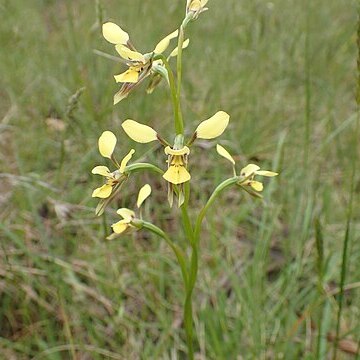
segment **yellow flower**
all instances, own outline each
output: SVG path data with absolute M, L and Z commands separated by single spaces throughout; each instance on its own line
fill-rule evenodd
M 142 124 L 130 119 L 123 122 L 122 127 L 126 134 L 133 140 L 140 143 L 148 143 L 157 140 L 165 147 L 164 151 L 167 156 L 168 168 L 163 177 L 169 184 L 169 194 L 168 198 L 171 207 L 173 202 L 172 197 L 174 189 L 177 193 L 179 207 L 183 202 L 183 184 L 190 180 L 191 176 L 188 170 L 188 157 L 190 153 L 190 147 L 197 138 L 204 139 L 212 139 L 221 135 L 226 128 L 229 122 L 229 115 L 223 111 L 219 111 L 215 115 L 199 124 L 190 140 L 185 145 L 183 135 L 177 135 L 174 141 L 174 145 L 171 147 L 168 142 L 161 137 L 154 129 L 149 126 Z
M 238 184 L 250 193 L 250 194 L 255 195 L 250 189 L 260 192 L 263 190 L 263 185 L 261 182 L 254 180 L 256 175 L 269 177 L 273 177 L 278 175 L 278 173 L 270 171 L 264 170 L 260 170 L 260 166 L 253 164 L 249 164 L 240 170 L 239 180 Z M 223 157 L 229 161 L 232 165 L 234 173 L 234 176 L 236 176 L 235 161 L 228 151 L 223 147 L 217 143 L 216 149 L 219 155 Z
M 178 36 L 178 30 L 175 31 L 168 35 L 159 42 L 151 52 L 144 54 L 138 52 L 129 40 L 129 35 L 125 32 L 117 25 L 108 21 L 102 26 L 103 35 L 106 40 L 115 45 L 115 49 L 126 64 L 127 64 L 128 68 L 125 72 L 114 76 L 116 83 L 123 83 L 122 88 L 114 95 L 114 104 L 116 104 L 128 96 L 130 92 L 148 76 L 153 69 L 153 57 L 158 54 L 161 54 L 169 47 L 170 41 Z
M 186 14 L 188 18 L 189 16 L 194 20 L 198 18 L 199 14 L 209 9 L 205 7 L 208 1 L 209 0 L 187 0 L 186 10 Z
M 126 208 L 122 208 L 117 210 L 117 214 L 121 216 L 121 220 L 111 225 L 114 233 L 107 237 L 107 239 L 111 240 L 121 235 L 129 232 L 136 228 L 132 225 L 132 221 L 137 217 L 134 211 Z M 150 196 L 151 192 L 151 188 L 149 184 L 146 184 L 140 189 L 137 200 L 137 208 L 139 209 L 145 200 Z
M 112 193 L 119 188 L 119 187 L 127 177 L 124 173 L 127 163 L 129 162 L 135 151 L 134 149 L 131 149 L 128 154 L 124 157 L 119 165 L 114 156 L 113 157 L 113 153 L 117 140 L 114 134 L 109 131 L 105 131 L 100 137 L 98 143 L 99 151 L 102 156 L 111 159 L 116 165 L 118 169 L 112 172 L 111 172 L 107 166 L 97 166 L 92 169 L 92 173 L 98 175 L 105 177 L 105 184 L 100 187 L 95 189 L 92 194 L 92 197 L 95 197 L 103 199 L 109 198 Z

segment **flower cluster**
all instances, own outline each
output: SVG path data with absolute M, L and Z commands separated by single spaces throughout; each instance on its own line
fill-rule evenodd
M 128 69 L 124 72 L 114 76 L 116 82 L 123 84 L 119 91 L 114 95 L 114 105 L 118 103 L 129 95 L 129 93 L 133 90 L 146 78 L 151 75 L 152 77 L 147 92 L 151 93 L 156 85 L 160 82 L 162 76 L 167 78 L 167 72 L 161 59 L 154 60 L 154 56 L 163 54 L 170 45 L 170 41 L 178 36 L 178 30 L 174 31 L 162 39 L 155 47 L 152 51 L 143 54 L 138 52 L 130 40 L 128 33 L 123 30 L 120 26 L 111 22 L 103 23 L 102 32 L 105 39 L 112 44 L 115 45 L 115 49 L 120 56 L 122 62 L 126 64 Z M 169 54 L 168 59 L 177 56 L 178 51 L 177 47 Z M 188 47 L 189 41 L 188 38 L 183 44 L 183 48 Z

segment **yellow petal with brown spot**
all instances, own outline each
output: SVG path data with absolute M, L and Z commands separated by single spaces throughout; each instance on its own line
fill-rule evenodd
M 242 169 L 241 168 L 240 174 L 241 176 L 246 177 L 250 176 L 250 175 L 254 174 L 261 168 L 257 165 L 253 164 L 249 164 Z
M 116 50 L 123 59 L 133 61 L 145 63 L 147 61 L 146 60 L 143 54 L 140 53 L 129 49 L 127 46 L 123 45 L 116 45 L 115 48 Z

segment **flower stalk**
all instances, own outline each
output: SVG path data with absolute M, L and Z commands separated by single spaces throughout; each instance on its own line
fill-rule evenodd
M 207 10 L 206 5 L 209 0 L 186 0 L 186 9 L 185 16 L 179 28 L 162 39 L 151 52 L 143 54 L 137 51 L 127 32 L 115 24 L 108 22 L 103 25 L 103 35 L 108 42 L 114 45 L 123 62 L 128 69 L 114 77 L 116 82 L 122 83 L 120 90 L 114 96 L 114 105 L 123 100 L 147 77 L 151 78 L 146 92 L 150 95 L 163 78 L 168 83 L 173 110 L 174 124 L 173 141 L 169 141 L 150 126 L 128 119 L 121 123 L 121 127 L 131 140 L 143 144 L 157 141 L 163 146 L 164 152 L 162 163 L 167 162 L 167 168 L 148 163 L 133 161 L 135 150 L 131 149 L 119 163 L 114 153 L 118 138 L 110 131 L 104 131 L 98 142 L 99 153 L 116 167 L 112 172 L 106 165 L 98 165 L 92 170 L 93 174 L 103 176 L 105 183 L 94 190 L 92 196 L 101 199 L 96 210 L 97 215 L 103 214 L 107 205 L 114 199 L 132 175 L 137 175 L 144 171 L 150 171 L 166 180 L 168 188 L 168 201 L 171 208 L 173 204 L 173 198 L 177 197 L 177 202 L 186 239 L 185 243 L 180 241 L 182 233 L 171 236 L 150 221 L 143 220 L 142 205 L 153 191 L 148 183 L 141 187 L 137 197 L 136 210 L 121 208 L 116 211 L 120 218 L 112 225 L 113 233 L 105 238 L 112 240 L 134 231 L 148 231 L 164 240 L 171 249 L 178 263 L 184 288 L 183 319 L 187 348 L 187 359 L 194 360 L 196 347 L 193 312 L 193 296 L 198 274 L 200 253 L 201 232 L 203 221 L 209 209 L 214 205 L 214 200 L 230 187 L 234 185 L 255 197 L 261 197 L 260 193 L 263 189 L 263 184 L 254 178 L 257 176 L 277 176 L 275 172 L 260 170 L 259 166 L 252 164 L 243 167 L 238 176 L 235 167 L 235 161 L 228 151 L 219 144 L 216 147 L 218 154 L 232 164 L 232 175 L 217 186 L 196 217 L 195 221 L 191 221 L 194 211 L 190 209 L 190 191 L 191 179 L 190 159 L 196 139 L 210 140 L 221 136 L 229 124 L 230 116 L 224 111 L 219 111 L 209 118 L 199 123 L 189 138 L 185 138 L 185 126 L 181 106 L 181 100 L 183 65 L 183 51 L 189 44 L 189 39 L 185 39 L 185 29 L 189 23 L 198 19 L 199 15 Z M 164 55 L 171 41 L 177 37 L 177 47 L 172 50 L 168 56 Z M 176 75 L 172 69 L 170 62 L 176 56 Z

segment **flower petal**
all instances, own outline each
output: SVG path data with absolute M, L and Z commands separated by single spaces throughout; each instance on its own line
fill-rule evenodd
M 249 184 L 254 190 L 261 192 L 263 189 L 263 184 L 261 182 L 255 181 L 250 181 Z
M 221 145 L 217 144 L 216 149 L 219 155 L 223 157 L 229 161 L 234 165 L 235 165 L 235 161 L 228 151 L 223 147 Z
M 249 164 L 242 169 L 241 168 L 240 175 L 244 177 L 248 177 L 250 176 L 259 170 L 261 168 L 257 165 L 253 164 Z
M 101 175 L 105 177 L 109 177 L 111 174 L 111 173 L 108 167 L 104 166 L 97 166 L 93 168 L 91 172 L 94 174 Z
M 175 30 L 175 31 L 168 35 L 159 42 L 156 46 L 154 50 L 154 53 L 159 54 L 163 53 L 168 47 L 170 43 L 170 40 L 178 36 L 178 30 Z
M 131 210 L 126 208 L 121 208 L 117 210 L 117 214 L 121 216 L 124 220 L 131 221 L 131 219 L 135 217 L 135 215 L 134 211 Z
M 140 207 L 145 200 L 150 196 L 151 192 L 151 187 L 149 184 L 145 184 L 140 190 L 138 195 L 137 202 L 137 207 L 140 208 Z
M 196 130 L 196 137 L 202 139 L 211 139 L 220 136 L 224 131 L 228 125 L 230 116 L 224 111 L 219 111 L 214 115 L 210 118 L 200 123 Z
M 122 73 L 114 76 L 116 82 L 119 83 L 134 83 L 138 82 L 139 77 L 139 73 L 136 69 L 132 68 L 129 69 Z
M 177 165 L 178 166 L 170 166 L 163 176 L 164 179 L 169 182 L 176 185 L 179 184 L 189 181 L 191 178 L 191 176 L 185 167 Z
M 141 124 L 133 120 L 129 119 L 122 123 L 122 127 L 127 135 L 133 140 L 140 143 L 148 143 L 157 140 L 157 134 L 155 130 L 148 126 L 143 124 Z
M 92 197 L 102 198 L 103 199 L 108 198 L 111 194 L 112 190 L 112 186 L 107 184 L 104 184 L 104 185 L 94 190 L 92 194 Z
M 183 155 L 188 155 L 190 154 L 190 150 L 189 147 L 185 146 L 183 148 L 179 149 L 176 150 L 171 148 L 170 146 L 166 146 L 164 150 L 165 154 L 168 155 L 174 155 L 178 156 Z
M 169 57 L 176 57 L 178 54 L 178 47 L 177 47 L 170 53 Z M 182 49 L 183 49 L 187 48 L 189 44 L 189 41 L 191 40 L 187 39 L 183 42 Z
M 104 131 L 100 137 L 98 141 L 98 145 L 100 154 L 104 157 L 109 158 L 111 158 L 113 152 L 117 142 L 116 136 L 110 131 Z
M 132 157 L 132 156 L 135 152 L 134 148 L 133 150 L 132 148 L 129 153 L 123 158 L 120 165 L 120 170 L 119 168 L 120 173 L 123 173 L 127 164 L 130 160 Z
M 119 44 L 121 45 L 116 45 L 115 48 L 116 50 L 123 59 L 133 61 L 145 63 L 146 61 L 144 55 L 136 51 L 130 50 L 127 46 L 123 45 Z
M 105 39 L 109 42 L 116 45 L 117 44 L 125 44 L 127 43 L 129 39 L 129 35 L 117 25 L 111 22 L 107 22 L 102 25 L 102 32 Z
M 264 176 L 269 177 L 273 177 L 278 175 L 278 173 L 270 171 L 262 170 L 258 170 L 260 171 L 256 171 L 256 175 Z
M 114 232 L 114 233 L 119 234 L 123 233 L 129 227 L 129 223 L 125 220 L 121 220 L 116 223 L 112 224 L 111 226 Z

